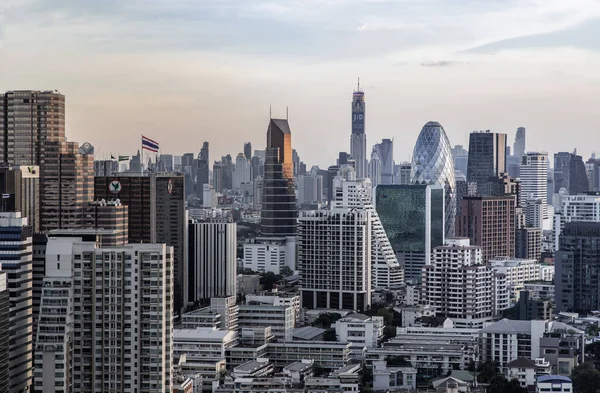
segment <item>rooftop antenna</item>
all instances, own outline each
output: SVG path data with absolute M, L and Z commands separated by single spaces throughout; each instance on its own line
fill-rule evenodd
M 360 77 L 358 77 L 358 80 L 357 91 L 360 91 Z
M 287 105 L 286 108 L 286 120 L 289 120 L 289 109 Z
M 272 106 L 270 105 L 269 110 L 269 114 L 271 120 L 272 118 Z

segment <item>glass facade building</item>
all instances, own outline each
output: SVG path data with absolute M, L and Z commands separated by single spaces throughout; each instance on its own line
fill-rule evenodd
M 440 123 L 431 121 L 425 124 L 418 137 L 413 153 L 411 177 L 411 184 L 435 185 L 444 187 L 445 193 L 444 197 L 445 201 L 444 209 L 445 213 L 445 235 L 452 238 L 454 231 L 454 223 L 456 212 L 456 194 L 455 173 L 450 144 L 444 129 Z
M 421 268 L 428 263 L 432 248 L 438 246 L 443 245 L 445 229 L 444 198 L 444 188 L 424 185 L 380 185 L 376 188 L 375 195 L 376 209 L 392 247 L 397 256 L 399 263 L 404 264 L 405 274 L 405 279 L 418 279 L 421 274 Z
M 471 132 L 470 137 L 468 153 L 467 178 L 467 183 L 475 183 L 477 186 L 477 193 L 480 195 L 490 195 L 488 184 L 491 178 L 496 180 L 500 174 L 506 172 L 506 146 L 507 134 L 495 133 L 487 131 Z

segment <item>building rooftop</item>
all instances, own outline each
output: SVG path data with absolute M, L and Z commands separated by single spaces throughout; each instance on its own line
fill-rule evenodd
M 370 320 L 368 319 L 372 318 L 364 314 L 356 313 L 354 314 L 350 314 L 343 318 L 344 319 L 351 319 L 365 321 Z
M 267 365 L 268 365 L 269 361 L 261 361 L 253 360 L 242 364 L 234 369 L 234 372 L 252 373 L 253 372 L 259 370 Z
M 526 358 L 518 358 L 508 363 L 507 366 L 509 368 L 534 368 L 536 367 L 535 363 L 531 360 Z
M 208 327 L 209 328 L 183 329 L 173 329 L 173 340 L 175 341 L 179 340 L 183 341 L 185 340 L 196 341 L 221 341 L 234 338 L 237 334 L 236 332 L 227 330 L 220 330 Z
M 311 363 L 307 363 L 300 361 L 298 361 L 284 367 L 284 370 L 288 370 L 294 372 L 303 372 L 311 368 L 312 368 L 313 364 Z
M 527 334 L 531 333 L 531 321 L 510 320 L 505 318 L 481 329 L 480 333 L 522 333 Z
M 548 325 L 548 329 L 547 329 L 549 333 L 562 332 L 570 332 L 576 334 L 582 334 L 585 332 L 581 330 L 571 326 L 565 323 L 556 321 L 551 321 Z
M 572 383 L 571 379 L 565 376 L 557 375 L 544 375 L 538 377 L 537 380 L 538 383 L 543 382 L 561 382 Z
M 323 334 L 326 330 L 321 328 L 309 326 L 294 329 L 292 335 L 294 339 L 309 340 L 313 340 Z

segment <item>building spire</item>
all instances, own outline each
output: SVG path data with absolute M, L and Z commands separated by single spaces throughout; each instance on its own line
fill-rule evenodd
M 360 77 L 358 77 L 357 90 L 358 91 L 360 91 Z

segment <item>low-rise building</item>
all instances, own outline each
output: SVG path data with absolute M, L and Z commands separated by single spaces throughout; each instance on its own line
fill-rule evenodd
M 294 310 L 292 306 L 253 305 L 239 305 L 238 323 L 240 328 L 271 327 L 272 333 L 277 341 L 291 341 L 293 332 Z
M 301 359 L 303 360 L 292 363 L 288 365 L 283 368 L 283 374 L 290 378 L 293 383 L 300 383 L 304 381 L 304 379 L 313 375 L 313 368 L 314 360 L 310 359 Z
M 355 392 L 359 392 L 359 388 L 360 378 L 359 373 L 361 369 L 361 366 L 357 364 L 352 364 L 340 368 L 331 373 L 328 377 L 309 377 L 305 379 L 305 390 L 309 393 L 336 392 L 345 392 L 350 393 Z
M 237 277 L 237 288 L 238 294 L 245 295 L 257 293 L 260 291 L 260 275 L 256 274 L 244 275 L 246 274 L 239 274 Z
M 363 314 L 352 314 L 340 319 L 335 322 L 335 328 L 338 341 L 344 343 L 353 343 L 360 347 L 377 347 L 379 342 L 383 339 L 384 329 L 384 321 L 383 317 L 376 316 L 370 317 Z
M 198 328 L 194 329 L 173 329 L 173 356 L 179 356 L 186 353 L 187 362 L 199 362 L 199 363 L 220 361 L 225 358 L 226 350 L 238 344 L 238 333 L 234 331 L 224 330 L 219 330 L 212 328 Z
M 409 306 L 397 307 L 393 309 L 401 314 L 402 322 L 402 327 L 421 326 L 420 320 L 425 317 L 436 317 L 437 308 L 430 305 L 422 305 L 420 306 Z
M 292 307 L 294 311 L 293 327 L 297 327 L 300 323 L 301 311 L 301 307 L 300 296 L 296 293 L 281 292 L 276 289 L 270 292 L 259 292 L 258 294 L 246 295 L 246 304 L 253 305 L 267 305 L 288 307 Z
M 572 393 L 573 391 L 572 380 L 566 376 L 554 375 L 545 375 L 537 378 L 536 393 L 544 393 L 548 392 L 557 393 Z
M 296 237 L 284 237 L 280 238 L 262 238 L 252 239 L 243 245 L 243 268 L 262 273 L 269 272 L 276 274 L 280 274 L 282 268 L 286 266 L 293 270 L 295 268 L 296 242 Z
M 350 354 L 353 349 L 354 345 L 350 343 L 343 343 L 327 341 L 293 341 L 289 342 L 273 342 L 268 344 L 268 358 L 273 363 L 276 368 L 282 368 L 291 363 L 299 361 L 303 359 L 312 359 L 317 364 L 327 371 L 333 371 L 347 364 L 350 358 Z
M 401 389 L 412 390 L 416 389 L 417 369 L 410 367 L 388 367 L 386 361 L 373 361 L 373 391 L 387 391 L 395 389 Z
M 205 328 L 209 328 L 213 327 L 218 329 L 227 330 L 237 330 L 238 326 L 238 308 L 235 296 L 228 297 L 219 297 L 211 298 L 210 302 L 210 306 L 187 312 L 182 315 L 181 328 L 186 329 Z
M 274 368 L 267 358 L 257 358 L 257 359 L 248 361 L 234 368 L 232 375 L 235 378 L 265 377 L 273 374 Z
M 536 365 L 531 359 L 525 358 L 518 358 L 506 364 L 506 373 L 505 375 L 508 380 L 516 379 L 521 387 L 530 390 L 535 386 L 536 378 Z
M 554 301 L 555 295 L 555 286 L 553 281 L 534 280 L 534 281 L 524 282 L 523 290 L 530 292 L 530 298 L 534 300 L 549 300 Z
M 198 379 L 194 376 L 199 376 L 200 380 L 200 390 L 206 392 L 212 391 L 213 383 L 218 383 L 219 379 L 226 373 L 226 360 L 212 361 L 208 361 L 200 363 L 198 362 L 188 362 L 186 354 L 185 353 L 178 356 L 174 356 L 174 364 L 176 364 L 178 373 L 188 377 L 193 376 L 195 381 Z

